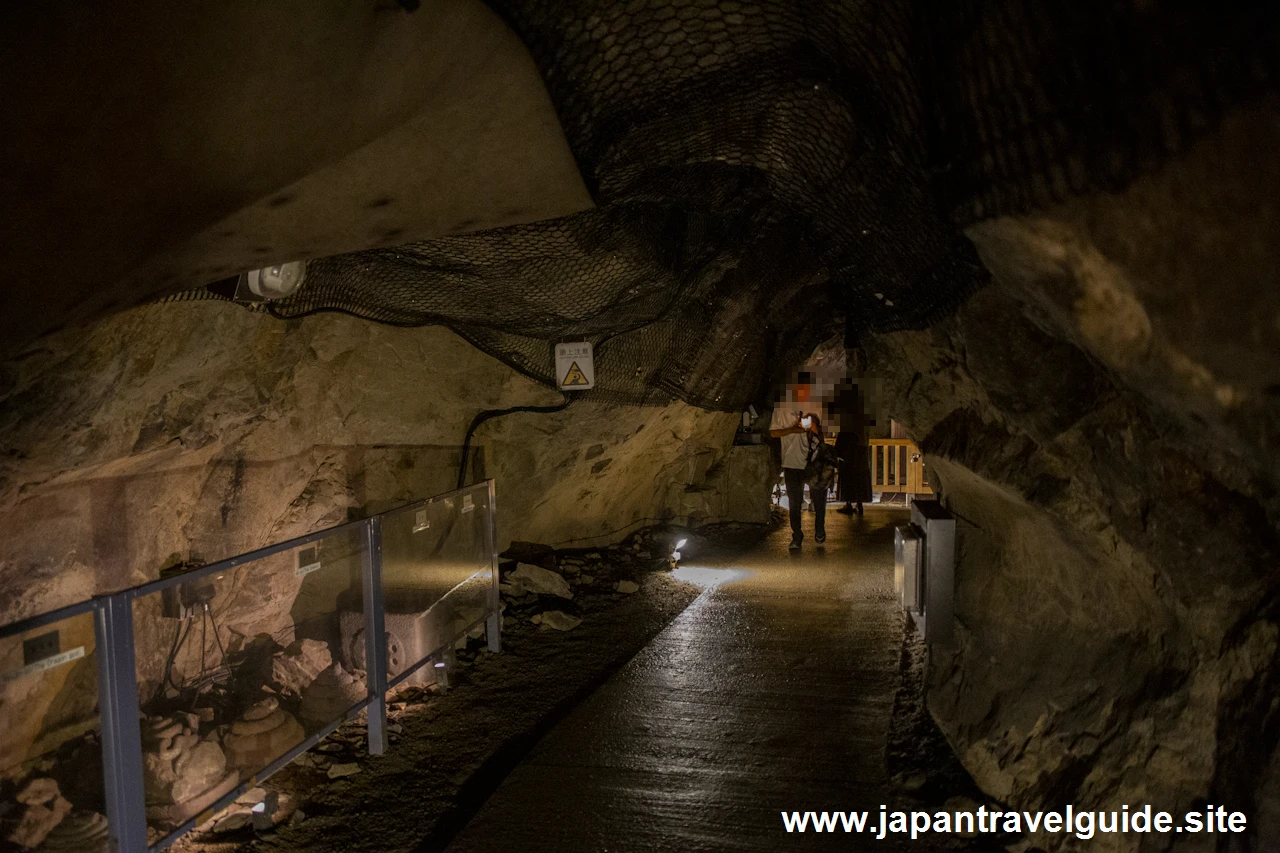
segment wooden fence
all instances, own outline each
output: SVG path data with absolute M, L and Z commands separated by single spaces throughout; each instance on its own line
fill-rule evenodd
M 904 493 L 910 495 L 933 495 L 928 479 L 928 473 L 919 449 L 908 439 L 871 439 L 869 443 L 870 468 L 872 484 L 872 491 L 888 493 Z

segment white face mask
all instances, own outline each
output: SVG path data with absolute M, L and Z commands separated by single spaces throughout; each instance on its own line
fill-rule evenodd
M 802 427 L 806 429 L 810 428 L 812 424 L 812 419 L 809 417 L 803 417 L 800 422 Z

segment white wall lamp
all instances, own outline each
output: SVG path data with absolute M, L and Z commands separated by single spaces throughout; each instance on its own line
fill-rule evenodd
M 290 261 L 254 270 L 241 274 L 236 290 L 236 299 L 242 301 L 272 301 L 286 297 L 296 292 L 306 279 L 306 261 Z

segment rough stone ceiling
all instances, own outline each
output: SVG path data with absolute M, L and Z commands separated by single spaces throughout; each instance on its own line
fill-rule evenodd
M 48 242 L 18 239 L 5 258 L 22 309 L 9 315 L 16 328 L 31 329 L 31 315 L 83 317 L 120 302 L 273 261 L 404 243 L 316 262 L 302 291 L 272 308 L 282 318 L 331 309 L 400 325 L 442 323 L 524 373 L 550 384 L 550 342 L 569 335 L 594 340 L 605 378 L 597 397 L 647 403 L 679 398 L 709 408 L 734 409 L 753 397 L 770 366 L 793 359 L 845 321 L 851 342 L 867 332 L 921 327 L 948 313 L 987 276 L 960 228 L 978 219 L 1033 209 L 1076 194 L 1118 187 L 1182 149 L 1229 108 L 1273 89 L 1280 47 L 1273 5 L 1191 7 L 1098 0 L 1064 6 L 1010 0 L 820 3 L 493 0 L 514 36 L 475 3 L 439 2 L 410 15 L 371 4 L 359 15 L 321 20 L 290 7 L 231 12 L 250 62 L 223 63 L 209 72 L 225 30 L 189 11 L 148 18 L 132 43 L 160 42 L 177 27 L 198 40 L 183 61 L 219 83 L 222 99 L 180 100 L 177 115 L 215 134 L 216 143 L 191 151 L 151 132 L 151 158 L 125 158 L 123 173 L 103 169 L 104 151 L 77 152 L 61 175 L 90 175 L 120 197 L 131 166 L 149 181 L 112 224 L 67 253 L 36 252 Z M 85 220 L 104 220 L 102 207 L 66 214 L 66 196 L 26 182 L 17 191 L 37 203 L 24 231 L 93 235 Z M 115 122 L 176 115 L 147 105 L 158 68 L 171 73 L 174 60 L 160 52 L 152 66 L 136 63 L 103 103 L 132 103 Z M 300 122 L 293 159 L 240 128 L 290 112 L 284 100 L 300 91 L 326 106 Z M 589 204 L 542 113 L 514 122 L 506 113 L 546 99 L 516 38 L 529 48 L 597 209 L 561 216 Z M 224 202 L 229 155 L 261 157 L 275 189 Z M 339 165 L 360 176 L 376 164 L 419 204 L 392 222 L 380 212 L 402 196 L 320 165 L 367 142 Z M 91 53 L 42 84 L 61 97 L 118 56 Z M 297 17 L 318 30 L 281 53 L 270 37 Z M 257 93 L 266 78 L 277 101 L 248 109 L 236 86 Z M 542 134 L 519 158 L 501 148 L 532 127 Z M 479 202 L 480 216 L 448 202 L 464 186 Z M 58 108 L 42 106 L 29 126 L 47 131 Z M 493 204 L 512 185 L 524 190 L 527 203 Z M 42 61 L 34 52 L 17 53 L 7 74 Z M 206 173 L 156 169 L 173 161 L 207 166 Z M 74 40 L 91 29 L 74 15 L 65 22 Z M 505 73 L 491 72 L 490 46 L 506 59 Z M 477 234 L 406 243 L 404 239 L 478 230 Z M 116 285 L 86 297 L 105 271 Z M 44 279 L 78 283 L 48 295 Z M 328 58 L 335 39 L 358 46 Z M 456 157 L 478 149 L 483 152 L 455 170 Z M 191 186 L 205 189 L 197 204 L 186 204 Z
M 7 353 L 40 333 L 146 299 L 273 263 L 559 216 L 591 207 L 537 69 L 517 37 L 480 0 L 428 0 L 414 15 L 380 0 L 328 7 L 292 0 L 263 3 L 243 1 L 211 6 L 167 3 L 7 4 L 0 14 L 0 85 L 9 93 L 0 144 L 8 174 L 0 186 L 0 208 L 8 212 L 0 253 L 6 309 L 0 316 L 0 338 Z
M 770 367 L 794 359 L 844 320 L 850 342 L 870 333 L 922 327 L 948 313 L 985 281 L 986 272 L 960 228 L 977 220 L 1042 207 L 1077 194 L 1117 188 L 1179 151 L 1230 107 L 1273 87 L 1279 57 L 1275 7 L 1134 5 L 1104 0 L 1066 5 L 1004 0 L 836 3 L 636 2 L 497 0 L 494 4 L 529 47 L 545 78 L 572 149 L 600 208 L 558 221 L 335 258 L 316 265 L 308 287 L 273 308 L 280 317 L 333 308 L 400 325 L 443 323 L 528 375 L 551 384 L 550 343 L 557 338 L 583 336 L 602 346 L 599 397 L 646 403 L 678 398 L 709 408 L 733 409 L 752 399 Z

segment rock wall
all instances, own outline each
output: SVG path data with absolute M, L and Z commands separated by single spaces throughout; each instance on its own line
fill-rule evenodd
M 441 328 L 399 329 L 332 314 L 284 322 L 225 303 L 197 302 L 150 306 L 114 315 L 91 327 L 51 335 L 4 366 L 0 469 L 0 625 L 155 578 L 168 565 L 214 561 L 455 488 L 466 427 L 482 409 L 559 403 L 560 395 L 528 380 Z M 620 539 L 635 528 L 661 521 L 693 525 L 722 520 L 767 522 L 774 471 L 766 447 L 732 447 L 738 416 L 677 405 L 662 408 L 619 407 L 579 400 L 554 415 L 520 413 L 489 421 L 476 432 L 471 479 L 495 478 L 500 547 L 513 539 L 586 546 Z M 288 646 L 312 609 L 332 613 L 338 589 L 310 590 L 317 578 L 342 587 L 349 572 L 341 567 L 300 580 L 286 552 L 236 580 L 216 604 L 218 635 L 234 655 L 263 635 Z M 0 740 L 0 776 L 92 726 L 96 692 L 91 658 L 42 676 L 0 685 L 0 714 L 8 723 Z M 159 602 L 150 597 L 135 612 L 140 684 L 148 697 L 161 687 L 175 620 L 159 619 Z M 202 638 L 172 659 L 174 679 L 220 665 L 220 651 Z M 81 621 L 62 629 L 63 645 L 92 645 L 92 624 Z M 23 665 L 21 641 L 0 642 L 0 663 L 6 673 Z
M 957 646 L 931 659 L 929 707 L 975 779 L 993 797 L 1021 808 L 1062 807 L 1116 809 L 1126 803 L 1179 814 L 1208 802 L 1249 814 L 1256 850 L 1280 844 L 1275 799 L 1280 583 L 1280 456 L 1280 294 L 1274 284 L 1280 261 L 1280 166 L 1270 154 L 1280 142 L 1280 108 L 1273 100 L 1239 112 L 1182 158 L 1119 193 L 1080 199 L 1040 215 L 983 222 L 968 231 L 995 280 L 952 318 L 930 330 L 881 336 L 867 342 L 874 368 L 888 379 L 891 415 L 906 424 L 934 470 L 944 501 L 958 515 Z M 1214 836 L 1129 836 L 1077 841 L 1059 835 L 1027 839 L 1048 850 L 1218 850 Z
M 221 302 L 146 306 L 46 338 L 4 366 L 0 498 L 0 621 L 7 622 L 156 577 L 163 567 L 180 562 L 213 561 L 454 488 L 465 429 L 478 410 L 524 404 L 553 405 L 561 396 L 519 375 L 442 328 L 398 329 L 331 314 L 286 323 Z M 476 432 L 473 474 L 496 479 L 500 540 L 597 543 L 655 521 L 759 520 L 771 483 L 767 465 L 738 463 L 743 454 L 729 453 L 737 417 L 676 404 L 666 408 L 620 407 L 576 400 L 567 410 L 551 415 L 519 413 L 487 422 Z

